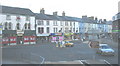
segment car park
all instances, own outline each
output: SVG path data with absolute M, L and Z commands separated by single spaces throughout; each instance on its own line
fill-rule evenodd
M 114 55 L 115 51 L 111 48 L 107 45 L 109 44 L 99 44 L 99 49 L 98 47 L 97 53 L 101 54 L 102 55 Z

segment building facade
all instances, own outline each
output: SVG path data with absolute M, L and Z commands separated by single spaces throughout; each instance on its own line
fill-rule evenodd
M 2 19 L 0 23 L 2 24 L 3 28 L 2 27 L 3 31 L 2 29 L 3 34 L 3 38 L 14 37 L 12 36 L 16 37 L 17 44 L 23 44 L 23 37 L 27 35 L 35 35 L 35 18 L 34 14 L 30 9 L 24 8 L 13 7 L 5 6 L 1 6 L 2 8 L 2 13 L 0 13 L 0 16 Z

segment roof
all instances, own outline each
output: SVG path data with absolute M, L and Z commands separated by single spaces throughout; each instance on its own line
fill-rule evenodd
M 107 21 L 106 24 L 108 25 L 112 25 L 112 22 L 114 21 Z
M 75 21 L 80 22 L 81 20 L 81 18 L 74 17 L 66 16 L 58 16 L 60 17 L 65 21 Z
M 63 19 L 61 17 L 53 15 L 46 14 L 47 16 L 53 20 L 58 20 L 62 21 Z
M 14 7 L 6 6 L 2 6 L 2 13 L 14 14 L 25 15 L 34 16 L 34 14 L 30 9 L 24 8 Z
M 96 21 L 92 19 L 88 18 L 82 18 L 81 21 L 87 23 L 96 23 Z
M 44 14 L 40 13 L 35 13 L 36 20 L 37 19 L 46 20 L 50 20 L 53 19 Z

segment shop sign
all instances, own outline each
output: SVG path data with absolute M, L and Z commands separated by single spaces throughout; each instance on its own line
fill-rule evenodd
M 29 39 L 30 37 L 30 42 L 35 42 L 36 38 L 35 36 L 30 36 Z
M 2 38 L 2 44 L 8 44 L 9 42 L 9 38 Z
M 63 41 L 63 36 L 60 36 L 59 39 L 59 41 Z
M 29 36 L 24 36 L 24 42 L 29 42 Z
M 55 35 L 55 33 L 51 33 L 50 35 Z
M 56 37 L 52 37 L 52 41 L 56 41 Z
M 25 31 L 19 30 L 17 30 L 17 35 L 19 36 L 23 36 L 24 32 Z
M 37 34 L 37 36 L 49 36 L 51 34 Z
M 10 43 L 16 43 L 16 37 L 9 37 L 10 41 Z
M 62 33 L 52 33 L 49 35 L 62 35 Z
M 62 33 L 57 33 L 54 35 L 62 35 Z

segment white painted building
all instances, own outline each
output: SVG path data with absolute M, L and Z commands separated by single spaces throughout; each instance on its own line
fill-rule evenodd
M 35 18 L 34 13 L 30 10 L 25 8 L 11 7 L 6 6 L 2 6 L 2 13 L 0 13 L 0 17 L 2 18 L 1 22 L 3 26 L 3 30 L 35 30 Z
M 23 41 L 24 36 L 35 36 L 35 16 L 33 12 L 29 9 L 25 8 L 14 7 L 6 6 L 1 6 L 2 8 L 2 13 L 0 13 L 0 18 L 3 20 L 0 20 L 1 25 L 2 23 L 3 29 L 2 27 L 3 30 L 2 31 L 3 35 L 2 33 L 3 38 L 8 37 L 6 38 L 11 37 L 17 37 L 17 44 L 20 44 L 24 42 L 19 43 L 21 42 L 19 41 Z
M 52 39 L 51 38 L 58 35 L 58 33 L 61 37 L 62 36 L 70 35 L 70 33 L 79 33 L 79 22 L 75 22 L 77 21 L 72 17 L 65 16 L 65 14 L 63 11 L 62 16 L 58 16 L 57 12 L 53 12 L 53 15 L 45 14 L 45 10 L 43 8 L 42 10 L 41 8 L 40 13 L 35 13 L 36 15 L 36 26 L 37 24 L 36 29 L 36 34 L 41 40 L 42 38 L 46 40 L 48 39 Z M 72 36 L 71 38 L 73 38 Z

